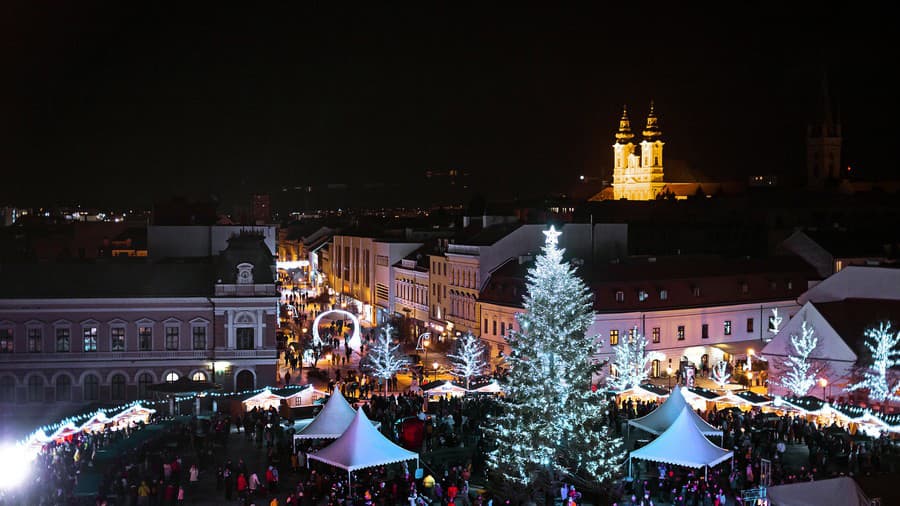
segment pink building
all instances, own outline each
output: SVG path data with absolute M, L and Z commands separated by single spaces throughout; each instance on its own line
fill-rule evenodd
M 112 259 L 106 262 L 3 265 L 0 269 L 0 395 L 0 413 L 36 413 L 92 403 L 118 403 L 149 397 L 147 386 L 185 376 L 221 383 L 226 391 L 250 389 L 276 382 L 276 306 L 278 299 L 274 276 L 274 259 L 262 240 L 254 236 L 237 236 L 230 239 L 228 247 L 215 257 L 159 260 L 152 262 L 142 259 Z

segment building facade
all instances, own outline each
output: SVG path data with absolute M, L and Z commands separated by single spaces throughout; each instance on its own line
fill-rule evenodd
M 613 185 L 614 199 L 643 200 L 654 200 L 664 187 L 663 144 L 653 102 L 651 102 L 650 108 L 639 151 L 634 139 L 626 107 L 623 111 L 614 146 Z
M 277 295 L 273 278 L 274 262 L 259 238 L 233 238 L 226 250 L 213 259 L 163 263 L 139 262 L 2 266 L 0 277 L 7 288 L 0 299 L 0 404 L 17 406 L 16 410 L 0 409 L 0 412 L 33 413 L 89 403 L 116 403 L 149 398 L 148 386 L 186 376 L 220 383 L 226 391 L 244 390 L 275 382 L 276 345 L 275 340 Z

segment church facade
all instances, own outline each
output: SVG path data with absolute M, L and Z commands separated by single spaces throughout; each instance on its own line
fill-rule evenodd
M 625 107 L 619 122 L 619 128 L 615 136 L 616 140 L 614 145 L 613 186 L 614 199 L 641 200 L 653 200 L 661 193 L 665 186 L 664 178 L 663 155 L 664 142 L 660 139 L 662 135 L 654 108 L 652 101 L 645 128 L 642 132 L 642 139 L 639 145 L 634 142 L 635 135 L 632 131 L 627 109 Z

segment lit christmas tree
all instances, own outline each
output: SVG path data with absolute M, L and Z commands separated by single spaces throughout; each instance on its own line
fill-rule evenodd
M 895 334 L 891 332 L 891 324 L 882 322 L 878 328 L 868 329 L 865 333 L 866 340 L 865 345 L 872 354 L 873 363 L 864 373 L 862 380 L 849 386 L 846 390 L 851 391 L 859 389 L 868 389 L 870 399 L 880 402 L 886 400 L 899 400 L 894 393 L 900 386 L 900 382 L 891 389 L 887 375 L 890 368 L 900 365 L 900 349 L 896 348 L 900 340 L 900 332 Z
M 453 366 L 453 373 L 458 376 L 465 378 L 467 390 L 469 387 L 470 379 L 481 374 L 486 366 L 484 358 L 484 347 L 480 340 L 474 336 L 470 332 L 466 332 L 458 341 L 458 354 L 448 354 Z
M 712 369 L 711 374 L 713 381 L 722 387 L 727 384 L 728 380 L 731 376 L 727 371 L 728 364 L 724 360 L 718 362 Z
M 650 365 L 653 360 L 665 358 L 657 352 L 646 353 L 646 347 L 649 341 L 634 327 L 631 332 L 626 342 L 621 342 L 616 348 L 616 355 L 613 365 L 617 375 L 611 375 L 607 377 L 607 384 L 610 389 L 619 392 L 638 386 L 648 378 Z
M 387 324 L 377 338 L 375 343 L 369 351 L 365 361 L 365 367 L 372 372 L 373 375 L 384 380 L 385 392 L 387 396 L 388 386 L 388 380 L 394 376 L 405 367 L 407 366 L 408 362 L 405 358 L 401 357 L 397 351 L 400 345 L 394 345 L 391 335 L 393 328 Z
M 770 326 L 769 331 L 772 336 L 769 340 L 778 334 L 783 319 L 778 313 L 778 308 L 772 308 L 772 314 L 770 317 Z
M 790 340 L 794 353 L 788 356 L 784 364 L 788 369 L 781 381 L 781 385 L 788 389 L 797 397 L 804 396 L 815 384 L 816 371 L 809 372 L 812 367 L 809 361 L 809 357 L 817 345 L 818 338 L 814 334 L 814 329 L 804 320 L 801 325 L 801 335 L 791 334 Z
M 511 351 L 507 358 L 509 373 L 504 390 L 507 394 L 500 401 L 500 413 L 485 430 L 493 449 L 488 452 L 488 464 L 492 479 L 502 482 L 504 497 L 543 502 L 545 498 L 558 495 L 558 484 L 565 482 L 587 489 L 600 489 L 617 475 L 625 457 L 622 440 L 611 435 L 606 422 L 606 401 L 603 394 L 591 388 L 592 367 L 591 360 L 599 344 L 585 334 L 593 320 L 592 294 L 574 272 L 574 268 L 562 259 L 563 251 L 557 248 L 558 232 L 551 226 L 541 255 L 527 277 L 528 293 L 524 300 L 525 313 L 518 316 L 521 330 L 508 336 Z

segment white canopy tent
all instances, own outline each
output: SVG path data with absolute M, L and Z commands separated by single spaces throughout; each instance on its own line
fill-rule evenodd
M 316 389 L 311 385 L 307 385 L 306 387 L 293 394 L 283 397 L 289 406 L 294 407 L 305 406 L 313 404 L 318 400 L 328 396 L 327 392 Z
M 769 487 L 766 492 L 772 506 L 818 506 L 828 504 L 839 504 L 843 506 L 868 506 L 872 503 L 865 495 L 855 480 L 849 477 L 836 478 Z
M 469 390 L 469 392 L 486 393 L 501 393 L 503 392 L 499 384 L 496 380 L 492 380 L 486 384 L 474 389 Z
M 278 409 L 284 397 L 273 393 L 267 388 L 262 391 L 242 401 L 244 411 L 250 411 L 255 408 L 266 410 L 273 408 Z
M 641 448 L 631 452 L 630 459 L 647 460 L 694 468 L 706 468 L 716 465 L 733 457 L 733 452 L 719 447 L 708 440 L 698 427 L 692 418 L 693 412 L 689 406 L 684 406 L 681 412 L 669 428 L 653 441 Z M 631 474 L 629 464 L 629 475 Z
M 317 460 L 336 467 L 347 470 L 349 478 L 351 472 L 360 469 L 405 461 L 415 459 L 418 468 L 418 454 L 407 450 L 393 443 L 378 431 L 365 414 L 363 409 L 358 409 L 354 418 L 350 425 L 342 435 L 330 445 L 313 454 L 309 454 L 308 459 Z
M 445 382 L 425 390 L 424 391 L 428 397 L 441 396 L 448 394 L 455 396 L 463 395 L 468 392 L 465 388 L 456 385 L 449 381 L 445 381 Z
M 294 439 L 336 439 L 342 435 L 354 420 L 356 412 L 345 399 L 338 388 L 335 388 L 333 393 L 315 418 L 310 423 L 294 436 Z
M 712 426 L 693 411 L 685 399 L 681 387 L 675 387 L 665 402 L 648 415 L 628 421 L 629 427 L 633 426 L 659 436 L 669 428 L 682 412 L 683 408 L 687 407 L 691 418 L 696 427 L 705 436 L 722 436 L 722 431 Z

